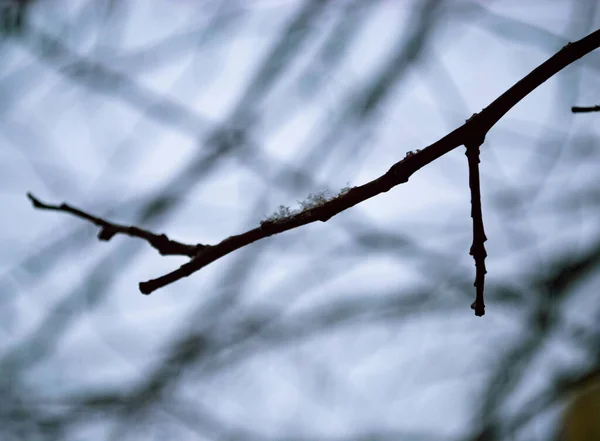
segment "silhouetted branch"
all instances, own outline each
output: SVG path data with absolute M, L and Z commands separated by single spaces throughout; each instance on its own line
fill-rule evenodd
M 491 127 L 515 105 L 537 87 L 568 65 L 600 46 L 600 29 L 577 42 L 568 44 L 556 54 L 517 83 L 482 111 L 468 120 L 465 124 L 431 145 L 416 153 L 408 156 L 394 165 L 382 176 L 364 185 L 352 188 L 346 193 L 313 209 L 273 222 L 265 222 L 260 227 L 240 235 L 230 237 L 218 244 L 203 251 L 191 261 L 172 272 L 158 278 L 140 283 L 140 290 L 146 294 L 190 275 L 219 258 L 254 241 L 317 221 L 325 222 L 337 214 L 367 199 L 389 190 L 395 186 L 407 181 L 414 172 L 457 147 L 470 142 L 476 133 L 483 139 Z
M 576 42 L 567 44 L 557 53 L 518 82 L 478 114 L 473 115 L 465 124 L 418 152 L 408 156 L 395 164 L 382 176 L 361 186 L 355 187 L 322 204 L 284 218 L 265 221 L 259 227 L 241 234 L 232 236 L 213 246 L 205 246 L 188 262 L 168 274 L 139 284 L 141 293 L 148 294 L 160 288 L 190 275 L 219 258 L 260 239 L 318 221 L 325 222 L 339 213 L 351 207 L 407 181 L 413 173 L 459 146 L 481 145 L 487 133 L 509 110 L 541 84 L 570 64 L 600 46 L 600 29 Z M 60 209 L 64 211 L 69 211 L 89 220 L 104 228 L 115 225 L 77 211 Z M 480 284 L 476 285 L 483 292 L 483 282 L 481 275 L 486 266 L 479 264 L 477 270 Z M 478 227 L 478 242 L 483 246 L 483 225 Z M 130 226 L 116 232 L 130 231 Z M 480 249 L 476 259 L 477 263 L 482 254 Z M 483 307 L 483 298 L 478 306 Z M 60 207 L 69 207 L 64 204 Z
M 194 245 L 184 244 L 170 239 L 164 234 L 156 234 L 146 230 L 133 226 L 126 226 L 113 223 L 89 214 L 81 210 L 64 203 L 60 205 L 47 204 L 42 202 L 30 193 L 27 194 L 34 207 L 40 209 L 66 212 L 83 219 L 87 220 L 100 227 L 98 235 L 98 239 L 102 241 L 108 241 L 117 234 L 122 234 L 143 239 L 147 241 L 153 247 L 158 250 L 161 255 L 183 255 L 191 257 L 195 256 L 199 251 L 206 247 L 206 245 L 198 244 Z
M 470 250 L 470 255 L 475 259 L 476 275 L 474 285 L 476 289 L 476 300 L 470 307 L 475 310 L 476 317 L 485 315 L 484 292 L 485 274 L 487 273 L 485 262 L 487 255 L 484 244 L 487 239 L 484 231 L 481 201 L 480 180 L 479 175 L 480 151 L 480 147 L 483 143 L 485 138 L 484 134 L 477 135 L 476 132 L 472 139 L 465 143 L 466 151 L 465 153 L 468 159 L 469 175 L 469 184 L 471 195 L 471 215 L 473 222 L 473 241 Z
M 583 107 L 573 106 L 571 110 L 572 110 L 572 113 L 584 113 L 595 112 L 600 111 L 600 105 L 596 105 L 596 106 L 587 107 Z

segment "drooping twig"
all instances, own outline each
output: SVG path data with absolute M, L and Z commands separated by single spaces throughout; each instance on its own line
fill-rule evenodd
M 325 222 L 338 213 L 407 181 L 414 172 L 461 145 L 471 146 L 476 145 L 478 149 L 487 133 L 507 112 L 526 96 L 551 77 L 567 66 L 600 46 L 600 29 L 576 42 L 567 44 L 557 53 L 532 71 L 479 113 L 471 118 L 463 125 L 427 147 L 418 152 L 408 156 L 395 164 L 382 176 L 361 186 L 355 187 L 346 193 L 323 204 L 295 215 L 280 220 L 263 222 L 261 226 L 242 234 L 232 236 L 215 245 L 202 247 L 192 259 L 175 270 L 167 274 L 140 284 L 141 293 L 147 294 L 194 273 L 215 260 L 257 240 L 317 221 Z M 477 269 L 481 283 L 477 285 L 483 295 L 483 279 L 481 274 L 485 274 L 485 266 L 480 264 Z M 108 223 L 88 215 L 83 217 L 103 227 Z M 483 298 L 480 302 L 475 301 L 476 312 L 482 312 Z M 483 254 L 475 246 L 476 264 Z M 483 225 L 481 224 L 481 233 L 478 237 L 482 249 Z M 475 142 L 474 138 L 479 138 L 480 142 Z
M 207 246 L 200 244 L 194 245 L 184 244 L 170 239 L 164 234 L 156 234 L 146 230 L 133 226 L 126 226 L 113 223 L 87 213 L 79 209 L 64 203 L 57 205 L 49 204 L 42 202 L 30 193 L 27 193 L 28 198 L 30 199 L 34 207 L 40 209 L 66 212 L 83 219 L 87 220 L 100 227 L 98 235 L 98 239 L 102 241 L 108 241 L 117 234 L 123 234 L 132 237 L 137 237 L 145 240 L 152 246 L 162 255 L 183 255 L 191 257 L 195 256 L 201 250 Z
M 596 105 L 596 106 L 585 107 L 573 106 L 571 110 L 572 110 L 572 113 L 581 113 L 596 112 L 600 111 L 600 105 Z
M 484 143 L 485 135 L 474 132 L 472 138 L 465 142 L 466 151 L 465 154 L 468 158 L 469 178 L 469 184 L 471 196 L 471 214 L 473 225 L 473 241 L 470 250 L 470 254 L 475 260 L 476 273 L 474 285 L 476 289 L 476 297 L 475 302 L 470 307 L 475 310 L 475 316 L 482 316 L 485 314 L 484 293 L 485 274 L 487 273 L 485 262 L 487 255 L 484 244 L 487 239 L 484 230 L 481 202 L 480 179 L 479 175 L 480 151 L 480 146 Z

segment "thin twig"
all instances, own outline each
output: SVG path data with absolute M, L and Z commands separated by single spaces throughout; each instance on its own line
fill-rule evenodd
M 200 244 L 194 245 L 184 244 L 170 239 L 164 234 L 156 234 L 146 230 L 133 226 L 126 226 L 113 223 L 87 213 L 79 209 L 64 203 L 60 205 L 53 205 L 42 202 L 30 193 L 27 193 L 28 198 L 30 199 L 34 207 L 40 209 L 66 212 L 78 217 L 86 220 L 100 227 L 98 235 L 98 239 L 102 241 L 108 241 L 117 234 L 123 234 L 132 237 L 137 237 L 145 240 L 152 246 L 162 255 L 183 255 L 193 257 L 201 250 L 208 246 Z
M 484 293 L 485 274 L 487 273 L 485 262 L 487 255 L 484 244 L 487 239 L 484 230 L 481 202 L 480 179 L 479 175 L 480 151 L 480 147 L 483 143 L 485 136 L 474 136 L 471 141 L 465 142 L 466 151 L 465 154 L 468 158 L 469 178 L 469 184 L 471 195 L 471 215 L 473 223 L 473 241 L 470 250 L 470 254 L 475 260 L 476 273 L 474 285 L 476 289 L 476 297 L 475 302 L 470 307 L 475 310 L 475 316 L 482 316 L 485 314 Z
M 600 111 L 600 105 L 596 105 L 596 106 L 587 107 L 583 107 L 573 106 L 571 110 L 572 110 L 572 113 L 581 113 L 596 112 Z

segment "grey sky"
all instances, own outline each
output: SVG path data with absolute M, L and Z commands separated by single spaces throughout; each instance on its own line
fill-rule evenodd
M 254 243 L 149 296 L 140 295 L 137 283 L 165 274 L 186 261 L 179 257 L 162 257 L 140 240 L 118 236 L 107 243 L 96 240 L 97 228 L 65 214 L 33 210 L 25 195 L 28 190 L 48 203 L 66 202 L 115 222 L 137 225 L 185 242 L 213 243 L 255 227 L 281 204 L 294 207 L 310 193 L 360 185 L 383 174 L 409 151 L 423 148 L 460 125 L 565 45 L 595 31 L 600 21 L 595 1 L 333 1 L 310 10 L 308 1 L 38 1 L 29 9 L 26 33 L 3 38 L 0 47 L 0 195 L 4 208 L 0 253 L 0 367 L 5 374 L 0 393 L 7 397 L 0 418 L 10 421 L 0 439 L 164 439 L 171 440 L 262 439 L 472 440 L 484 424 L 494 429 L 487 439 L 551 439 L 560 402 L 556 399 L 520 424 L 518 416 L 534 410 L 533 402 L 555 388 L 556 379 L 594 363 L 598 332 L 597 249 L 598 114 L 571 115 L 571 105 L 598 105 L 598 52 L 593 52 L 546 82 L 507 114 L 489 133 L 481 153 L 482 204 L 487 236 L 486 316 L 480 319 L 469 308 L 475 294 L 467 162 L 461 147 L 417 172 L 408 182 L 332 218 Z M 540 282 L 585 253 L 593 254 L 575 282 L 549 289 Z M 104 406 L 78 402 L 95 394 L 112 396 Z M 285 41 L 284 30 L 295 20 L 301 23 Z M 42 421 L 59 421 L 54 433 Z M 28 415 L 17 422 L 14 408 Z

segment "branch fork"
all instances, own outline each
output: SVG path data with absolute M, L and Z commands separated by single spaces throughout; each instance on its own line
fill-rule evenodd
M 119 233 L 145 240 L 162 255 L 181 255 L 189 257 L 189 261 L 167 274 L 139 284 L 140 291 L 147 295 L 158 289 L 190 275 L 218 259 L 255 241 L 318 221 L 326 222 L 339 213 L 407 181 L 413 173 L 459 146 L 465 145 L 469 171 L 469 183 L 471 194 L 471 215 L 473 219 L 473 240 L 470 251 L 475 261 L 476 271 L 475 282 L 476 298 L 472 306 L 477 316 L 483 316 L 485 308 L 483 295 L 486 270 L 485 259 L 487 254 L 483 243 L 487 240 L 483 225 L 479 176 L 480 148 L 489 130 L 513 107 L 526 96 L 551 77 L 572 63 L 600 46 L 600 29 L 581 39 L 566 46 L 519 81 L 479 113 L 472 116 L 461 126 L 427 147 L 408 154 L 381 176 L 361 186 L 354 187 L 336 197 L 298 215 L 281 220 L 264 222 L 258 227 L 244 233 L 228 237 L 216 245 L 198 244 L 186 244 L 170 239 L 165 234 L 158 234 L 133 226 L 125 226 L 107 221 L 67 204 L 55 205 L 44 203 L 28 192 L 28 197 L 35 208 L 65 212 L 86 220 L 101 228 L 97 238 L 107 241 Z M 592 108 L 573 107 L 572 112 L 591 112 L 600 110 L 600 105 Z

